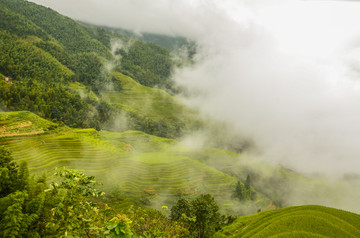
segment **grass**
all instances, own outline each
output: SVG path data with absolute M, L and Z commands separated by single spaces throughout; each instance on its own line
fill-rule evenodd
M 332 208 L 311 205 L 307 206 L 298 206 L 264 212 L 254 215 L 240 217 L 232 224 L 226 227 L 215 235 L 215 237 L 360 237 L 360 215 Z

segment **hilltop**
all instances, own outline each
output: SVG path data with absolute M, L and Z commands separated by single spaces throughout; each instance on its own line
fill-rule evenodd
M 297 206 L 264 212 L 254 215 L 244 216 L 239 218 L 232 224 L 226 227 L 221 231 L 215 234 L 215 237 L 335 237 L 360 237 L 360 231 L 359 227 L 360 221 L 360 215 L 345 211 L 321 206 Z

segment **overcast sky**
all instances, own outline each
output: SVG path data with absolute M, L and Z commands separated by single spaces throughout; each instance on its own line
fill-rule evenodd
M 196 66 L 178 71 L 173 77 L 178 83 L 190 89 L 193 94 L 186 101 L 191 105 L 198 108 L 204 113 L 229 123 L 240 133 L 254 138 L 262 152 L 254 156 L 267 160 L 278 162 L 305 172 L 319 172 L 337 174 L 360 171 L 360 11 L 360 3 L 355 1 L 248 0 L 75 0 L 34 0 L 34 2 L 48 6 L 70 17 L 92 23 L 141 31 L 182 35 L 196 40 L 200 47 L 198 58 L 199 62 Z

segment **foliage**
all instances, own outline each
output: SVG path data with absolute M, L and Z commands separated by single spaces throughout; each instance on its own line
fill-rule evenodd
M 6 7 L 1 7 L 0 10 L 0 29 L 2 29 L 19 36 L 24 38 L 28 36 L 35 36 L 41 38 L 39 39 L 47 40 L 50 38 L 43 30 L 30 21 L 24 16 L 8 10 Z
M 60 184 L 52 183 L 48 192 L 49 193 L 56 197 L 55 202 L 51 210 L 51 216 L 46 225 L 46 235 L 57 234 L 61 234 L 81 237 L 99 234 L 101 229 L 97 223 L 97 217 L 99 210 L 95 203 L 86 198 L 90 196 L 98 197 L 104 194 L 94 187 L 98 184 L 94 179 L 94 177 L 86 175 L 81 171 L 62 168 L 56 171 L 55 176 L 58 176 L 63 179 Z
M 250 174 L 249 176 L 248 174 L 246 180 L 244 184 L 239 181 L 237 182 L 233 196 L 240 200 L 240 201 L 245 200 L 253 200 L 253 202 L 256 198 L 256 193 L 255 191 L 251 186 Z
M 102 28 L 94 26 L 90 26 L 85 23 L 82 23 L 85 25 L 84 29 L 88 32 L 91 37 L 97 40 L 103 44 L 105 46 L 110 49 L 111 47 L 111 38 L 112 36 L 110 32 Z
M 70 53 L 90 52 L 94 52 L 106 58 L 111 58 L 111 55 L 107 48 L 98 41 L 89 35 L 84 26 L 67 17 L 63 16 L 51 9 L 37 5 L 33 3 L 21 0 L 0 0 L 1 5 L 16 13 L 24 16 L 46 32 L 47 34 L 51 36 L 63 45 Z
M 48 53 L 13 35 L 5 31 L 0 30 L 0 71 L 5 75 L 13 77 L 16 80 L 20 78 L 34 78 L 40 81 L 55 81 L 59 82 L 63 79 L 68 81 L 74 73 L 60 63 Z
M 144 86 L 138 83 L 131 78 L 120 73 L 113 73 L 112 76 L 121 82 L 123 90 L 119 92 L 109 91 L 105 92 L 104 95 L 108 102 L 115 105 L 119 113 L 118 117 L 123 118 L 127 123 L 127 129 L 134 130 L 140 130 L 153 135 L 170 138 L 175 138 L 180 136 L 188 130 L 199 127 L 197 126 L 201 123 L 196 111 L 189 109 L 175 98 L 162 90 Z
M 0 147 L 0 179 L 1 177 L 0 184 L 0 198 L 6 197 L 8 195 L 15 192 L 15 191 L 20 190 L 20 191 L 24 190 L 28 183 L 27 179 L 28 175 L 27 166 L 25 162 L 22 163 L 20 167 L 14 162 L 10 152 L 3 147 Z
M 236 185 L 235 192 L 234 196 L 240 200 L 243 200 L 244 198 L 244 189 L 240 181 L 238 181 Z
M 109 237 L 113 238 L 114 237 L 131 238 L 133 234 L 130 229 L 131 220 L 129 219 L 124 215 L 116 215 L 118 216 L 112 218 L 106 225 L 105 227 L 106 231 L 103 233 L 107 236 L 105 237 Z
M 103 69 L 103 62 L 100 57 L 93 53 L 78 53 L 73 58 L 73 63 L 70 67 L 74 70 L 75 74 L 74 80 L 84 84 L 90 86 L 93 91 L 98 93 L 99 91 L 104 89 L 108 85 L 111 83 L 108 73 Z
M 134 233 L 142 236 L 139 237 L 187 237 L 188 231 L 178 222 L 169 222 L 164 213 L 167 208 L 165 206 L 162 212 L 149 208 L 131 207 L 127 210 L 128 216 L 119 213 L 115 216 L 116 212 L 106 205 L 100 205 L 96 202 L 103 193 L 95 188 L 97 183 L 92 176 L 87 176 L 83 172 L 76 170 L 62 168 L 55 171 L 55 176 L 59 178 L 58 183 L 53 182 L 49 188 L 45 190 L 45 178 L 43 177 L 36 180 L 32 179 L 28 180 L 28 174 L 22 172 L 19 168 L 18 177 L 23 178 L 22 182 L 27 181 L 29 182 L 25 189 L 21 190 L 17 190 L 0 199 L 0 237 L 41 237 L 39 236 L 49 237 L 138 237 Z M 3 148 L 1 152 L 3 165 L 7 165 L 12 162 L 11 155 Z
M 73 62 L 73 56 L 56 41 L 52 40 L 50 41 L 41 41 L 35 42 L 35 46 L 49 53 L 50 54 L 62 64 L 67 67 L 70 68 L 72 68 Z
M 175 205 L 171 208 L 170 219 L 173 221 L 178 221 L 182 219 L 184 217 L 183 214 L 187 217 L 191 217 L 192 213 L 191 205 L 190 204 L 188 200 L 184 198 L 180 198 Z
M 72 127 L 95 127 L 96 129 L 100 129 L 102 125 L 112 118 L 111 107 L 108 103 L 101 101 L 88 103 L 78 95 L 73 94 L 65 89 L 61 84 L 51 83 L 46 84 L 33 80 L 22 80 L 22 82 L 16 81 L 11 84 L 8 84 L 0 81 L 0 98 L 2 99 L 0 106 L 11 110 L 24 110 L 31 111 L 43 117 L 57 121 L 61 121 Z
M 40 179 L 36 180 L 33 178 L 29 178 L 29 175 L 26 163 L 22 163 L 19 167 L 13 160 L 9 152 L 4 148 L 0 146 L 0 171 L 1 181 L 0 194 L 1 194 L 0 201 L 0 237 L 21 237 L 25 236 L 30 237 L 35 237 L 39 235 L 33 228 L 39 220 L 41 215 L 44 203 L 44 193 L 42 189 L 44 185 L 44 181 Z
M 164 87 L 172 90 L 173 84 L 170 79 L 171 71 L 172 73 L 173 63 L 170 54 L 168 50 L 152 43 L 147 43 L 140 41 L 136 41 L 133 43 L 128 51 L 122 50 L 117 51 L 117 54 L 122 56 L 121 63 L 123 73 L 133 78 L 138 82 L 143 85 L 152 87 L 157 86 Z
M 131 227 L 133 232 L 140 237 L 151 238 L 170 237 L 179 238 L 188 237 L 189 233 L 187 229 L 181 221 L 169 221 L 165 214 L 167 207 L 163 205 L 162 212 L 151 208 L 130 206 L 128 209 L 124 210 L 124 212 L 132 221 Z
M 210 237 L 225 224 L 230 224 L 234 219 L 230 216 L 221 216 L 218 210 L 218 206 L 214 198 L 209 194 L 203 194 L 198 197 L 190 202 L 186 199 L 182 198 L 178 200 L 178 201 L 171 209 L 170 219 L 173 221 L 181 221 L 185 223 L 189 230 L 192 237 Z
M 121 106 L 111 107 L 108 103 L 114 104 L 112 100 L 105 103 L 101 93 L 110 91 L 116 93 L 126 90 L 119 78 L 112 76 L 105 65 L 112 65 L 115 70 L 119 70 L 133 76 L 138 81 L 145 85 L 171 88 L 170 76 L 174 64 L 170 51 L 155 44 L 136 41 L 130 47 L 128 51 L 123 49 L 118 52 L 122 57 L 121 61 L 114 61 L 110 51 L 110 37 L 131 42 L 129 38 L 112 33 L 100 28 L 82 25 L 49 9 L 30 2 L 19 0 L 0 0 L 3 21 L 0 25 L 0 74 L 9 76 L 22 85 L 0 85 L 3 90 L 1 108 L 8 110 L 29 110 L 45 118 L 63 122 L 67 125 L 73 127 L 93 127 L 97 129 L 112 129 L 113 120 L 115 116 L 124 115 L 128 121 L 126 129 L 132 129 L 141 130 L 154 135 L 172 138 L 180 136 L 186 125 L 190 125 L 188 120 L 174 114 L 189 115 L 189 111 L 184 112 L 184 106 L 173 105 L 172 100 L 162 90 L 154 90 L 149 97 L 156 96 L 156 101 L 148 97 L 149 90 L 138 90 L 145 98 L 146 104 L 139 102 L 142 107 L 152 105 L 145 110 L 124 110 L 123 105 L 128 106 L 128 102 L 119 97 Z M 78 92 L 73 90 L 66 90 L 65 83 L 72 83 L 79 82 L 86 86 L 89 96 L 92 92 L 96 92 L 102 102 L 97 102 L 86 96 L 79 97 Z M 46 89 L 58 91 L 62 94 L 56 97 Z M 152 106 L 155 109 L 151 116 Z M 158 104 L 158 98 L 163 102 Z M 22 99 L 25 103 L 21 104 Z

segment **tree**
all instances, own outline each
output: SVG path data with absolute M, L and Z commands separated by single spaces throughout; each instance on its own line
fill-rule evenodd
M 248 191 L 250 189 L 251 185 L 250 175 L 248 173 L 245 183 L 245 187 Z
M 218 206 L 214 198 L 209 194 L 205 194 L 198 197 L 190 202 L 183 198 L 179 199 L 177 203 L 172 207 L 170 217 L 171 221 L 179 221 L 184 222 L 189 229 L 190 233 L 192 237 L 212 237 L 215 231 L 219 229 L 223 219 L 225 222 L 226 218 L 222 219 L 218 210 Z
M 238 181 L 236 185 L 235 192 L 234 196 L 240 200 L 243 200 L 244 198 L 244 188 L 243 190 L 242 185 L 240 181 Z
M 20 168 L 13 159 L 9 151 L 2 147 L 0 147 L 0 224 L 0 237 L 39 237 L 39 234 L 34 231 L 31 227 L 36 225 L 41 215 L 44 202 L 44 193 L 41 185 L 43 181 L 36 180 L 33 178 L 29 178 L 27 166 L 25 162 L 21 163 Z
M 26 162 L 22 162 L 20 168 L 16 162 L 14 162 L 10 152 L 4 147 L 0 147 L 0 198 L 5 197 L 10 194 L 18 190 L 23 190 L 27 186 L 28 182 L 28 172 Z
M 211 237 L 215 232 L 219 222 L 220 217 L 220 213 L 218 211 L 218 206 L 214 198 L 209 194 L 204 194 L 206 195 L 201 195 L 197 198 L 191 202 L 191 205 L 193 210 L 193 214 L 196 218 L 195 227 L 198 237 Z
M 245 186 L 247 197 L 247 199 L 251 200 L 255 200 L 256 198 L 256 193 L 252 187 L 251 186 L 251 182 L 250 175 L 247 175 L 246 181 L 245 182 Z
M 49 192 L 55 197 L 50 219 L 47 224 L 47 231 L 46 235 L 50 236 L 62 234 L 77 237 L 89 237 L 98 235 L 102 227 L 98 224 L 99 214 L 99 208 L 87 198 L 88 196 L 97 197 L 101 196 L 103 193 L 95 188 L 98 183 L 94 179 L 94 177 L 85 175 L 83 172 L 71 169 L 61 168 L 56 171 L 55 175 L 60 177 L 62 180 L 60 184 L 52 183 Z
M 175 205 L 171 208 L 170 219 L 173 221 L 180 221 L 183 216 L 183 214 L 187 216 L 187 217 L 191 217 L 192 213 L 192 211 L 191 206 L 188 200 L 184 198 L 180 198 Z

